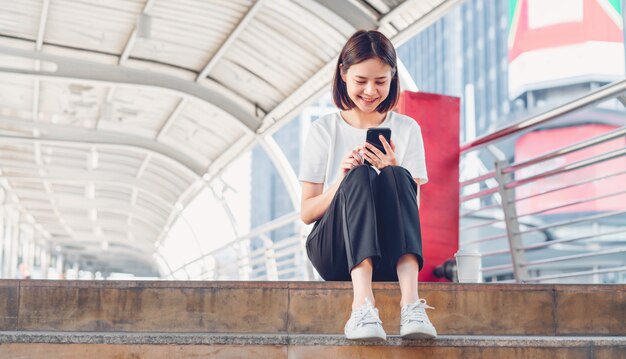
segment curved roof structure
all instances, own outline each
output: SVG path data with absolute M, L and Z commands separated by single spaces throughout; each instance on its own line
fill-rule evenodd
M 31 223 L 36 230 L 36 237 L 69 255 L 88 256 L 97 264 L 111 268 L 154 267 L 154 250 L 186 204 L 235 157 L 248 149 L 328 88 L 337 54 L 345 41 L 356 29 L 379 29 L 399 44 L 431 23 L 460 1 L 435 0 L 235 0 L 231 1 L 179 0 L 19 0 L 0 0 L 0 183 L 20 211 L 21 221 Z

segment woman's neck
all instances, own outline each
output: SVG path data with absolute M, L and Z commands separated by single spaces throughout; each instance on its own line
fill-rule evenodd
M 368 113 L 361 112 L 356 109 L 352 109 L 347 111 L 342 111 L 341 114 L 342 118 L 351 126 L 357 128 L 365 128 L 378 127 L 385 120 L 387 113 L 380 113 L 375 111 Z

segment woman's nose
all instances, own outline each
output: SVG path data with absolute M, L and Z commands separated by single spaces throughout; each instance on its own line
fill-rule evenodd
M 373 85 L 371 83 L 367 83 L 365 86 L 364 91 L 365 94 L 373 94 L 375 93 L 375 89 Z

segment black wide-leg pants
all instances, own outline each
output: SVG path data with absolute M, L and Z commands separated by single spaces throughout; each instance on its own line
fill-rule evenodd
M 423 263 L 420 224 L 416 196 L 417 186 L 409 171 L 399 166 L 387 166 L 378 174 L 371 166 L 361 165 L 352 169 L 343 179 L 327 211 L 315 224 L 307 239 L 306 246 L 309 258 L 321 277 L 328 281 L 351 281 L 350 271 L 368 257 L 372 257 L 374 266 L 373 281 L 397 281 L 396 264 L 401 256 L 410 253 L 416 255 L 421 270 Z

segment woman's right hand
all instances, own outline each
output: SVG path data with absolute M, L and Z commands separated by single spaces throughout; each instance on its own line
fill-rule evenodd
M 363 158 L 359 152 L 364 151 L 362 146 L 357 146 L 349 153 L 345 156 L 341 163 L 340 180 L 353 168 L 364 163 Z

